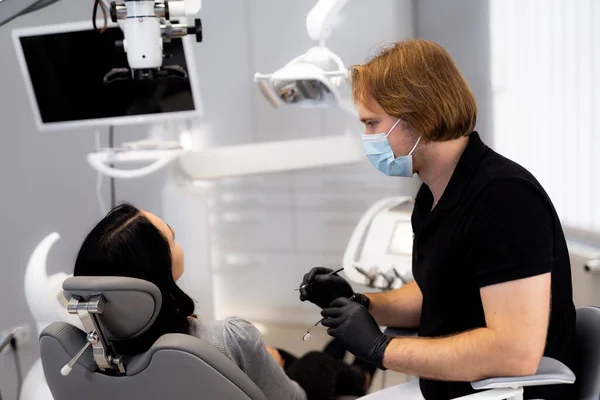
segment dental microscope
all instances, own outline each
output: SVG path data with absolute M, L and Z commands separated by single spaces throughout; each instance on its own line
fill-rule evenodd
M 172 77 L 186 79 L 187 73 L 182 66 L 163 66 L 163 58 L 169 57 L 169 48 L 173 39 L 181 38 L 190 34 L 195 36 L 197 42 L 201 42 L 203 36 L 201 20 L 195 18 L 193 26 L 188 26 L 183 22 L 186 18 L 195 16 L 201 8 L 201 0 L 179 0 L 165 1 L 143 0 L 127 0 L 122 3 L 117 3 L 113 1 L 110 5 L 110 19 L 120 27 L 125 38 L 114 45 L 126 52 L 129 68 L 113 68 L 104 78 L 104 83 L 109 84 L 117 80 L 131 79 L 136 80 L 151 80 Z M 53 4 L 56 0 L 0 0 L 0 27 L 13 19 Z M 101 0 L 95 0 L 95 7 L 106 7 Z M 98 30 L 100 34 L 104 31 Z

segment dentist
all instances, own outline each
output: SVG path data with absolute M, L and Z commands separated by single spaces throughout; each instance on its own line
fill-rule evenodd
M 413 274 L 416 281 L 397 290 L 380 293 L 356 294 L 342 277 L 328 274 L 330 269 L 314 268 L 304 276 L 303 284 L 314 283 L 300 291 L 300 299 L 320 306 L 329 335 L 339 339 L 356 356 L 382 368 L 419 376 L 422 395 L 427 399 L 449 399 L 474 393 L 469 382 L 489 377 L 530 375 L 535 373 L 543 355 L 562 361 L 576 373 L 575 320 L 569 254 L 560 221 L 549 197 L 535 177 L 521 166 L 488 148 L 475 130 L 477 106 L 471 90 L 449 54 L 440 46 L 426 40 L 407 40 L 389 47 L 365 64 L 352 67 L 353 97 L 365 128 L 363 139 L 366 155 L 374 166 L 387 176 L 410 177 L 416 172 L 423 183 L 416 197 L 412 220 L 414 236 L 413 251 Z M 576 399 L 575 384 L 525 388 L 525 399 Z M 418 338 L 390 337 L 383 334 L 378 326 L 418 328 Z

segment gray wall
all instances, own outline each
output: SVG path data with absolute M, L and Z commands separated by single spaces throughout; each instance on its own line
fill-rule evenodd
M 10 33 L 13 28 L 82 20 L 91 17 L 92 2 L 78 0 L 64 0 L 44 10 L 15 20 L 0 28 L 0 128 L 2 143 L 0 150 L 0 192 L 2 196 L 0 211 L 0 256 L 0 331 L 25 321 L 35 330 L 24 296 L 23 281 L 26 263 L 35 246 L 48 234 L 55 231 L 62 236 L 49 255 L 48 272 L 71 271 L 76 252 L 84 234 L 101 215 L 96 199 L 96 175 L 86 162 L 85 155 L 94 149 L 94 132 L 90 129 L 42 134 L 36 130 L 24 85 L 17 63 Z M 118 198 L 129 200 L 151 210 L 159 210 L 160 194 L 150 189 L 152 183 L 160 184 L 161 176 L 135 182 L 135 186 L 117 185 Z M 15 399 L 15 375 L 12 357 L 6 352 L 0 356 L 0 390 L 4 400 Z M 21 352 L 24 374 L 38 356 L 38 341 L 34 338 Z M 133 138 L 139 138 L 144 129 L 132 130 L 117 129 L 115 136 L 118 142 Z M 108 181 L 103 184 L 104 201 L 108 204 Z M 103 145 L 107 145 L 107 134 L 103 133 Z
M 420 38 L 431 40 L 443 46 L 451 53 L 470 85 L 477 99 L 479 108 L 477 129 L 488 144 L 492 144 L 492 93 L 490 71 L 489 1 L 475 0 L 415 0 L 416 35 Z

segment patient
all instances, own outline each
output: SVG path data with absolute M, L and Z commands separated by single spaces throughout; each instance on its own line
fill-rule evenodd
M 126 203 L 113 209 L 96 225 L 84 240 L 76 260 L 74 271 L 74 276 L 122 276 L 146 280 L 156 285 L 162 293 L 162 305 L 158 318 L 150 329 L 139 337 L 115 343 L 115 350 L 124 355 L 134 355 L 147 351 L 160 336 L 169 333 L 180 333 L 193 335 L 213 345 L 236 364 L 262 391 L 269 400 L 286 399 L 328 400 L 341 395 L 363 395 L 368 387 L 375 368 L 358 360 L 351 366 L 343 362 L 345 351 L 337 342 L 331 342 L 323 352 L 311 352 L 298 359 L 284 351 L 270 348 L 264 344 L 257 329 L 247 321 L 236 317 L 231 317 L 221 321 L 203 322 L 201 318 L 194 315 L 194 301 L 176 285 L 176 281 L 182 275 L 184 268 L 183 250 L 175 240 L 175 232 L 163 221 L 151 213 L 140 210 Z

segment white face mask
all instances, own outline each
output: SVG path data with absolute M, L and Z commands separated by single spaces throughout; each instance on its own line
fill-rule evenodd
M 412 155 L 421 139 L 420 136 L 408 155 L 395 158 L 388 139 L 389 134 L 393 131 L 400 121 L 399 119 L 387 133 L 380 133 L 376 134 L 362 135 L 363 145 L 366 154 L 370 162 L 379 170 L 389 176 L 412 177 L 413 171 Z

